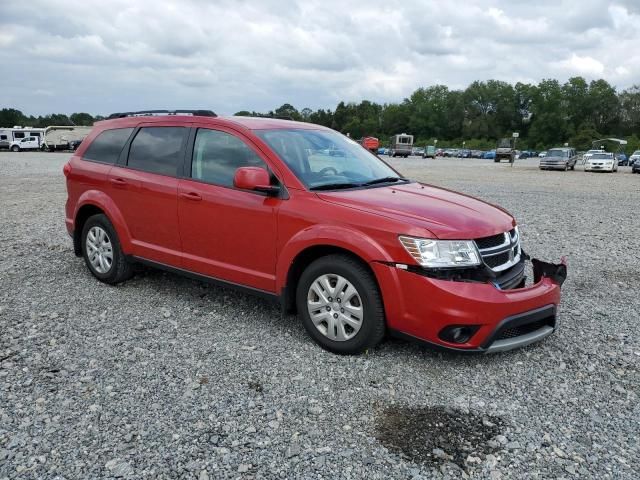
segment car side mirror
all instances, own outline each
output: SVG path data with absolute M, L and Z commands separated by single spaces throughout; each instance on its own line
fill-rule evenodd
M 233 184 L 236 188 L 261 192 L 271 195 L 277 195 L 280 191 L 280 187 L 276 186 L 270 184 L 270 177 L 269 173 L 266 169 L 259 167 L 240 167 L 235 171 Z

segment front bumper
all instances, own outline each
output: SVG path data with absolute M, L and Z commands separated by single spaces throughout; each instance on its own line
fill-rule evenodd
M 473 352 L 486 353 L 510 350 L 542 340 L 555 331 L 557 307 L 560 301 L 560 288 L 566 276 L 566 266 L 564 258 L 560 264 L 552 264 L 533 259 L 534 284 L 528 287 L 502 290 L 489 282 L 473 282 L 444 280 L 431 278 L 387 264 L 374 264 L 374 269 L 379 280 L 385 304 L 388 325 L 393 334 L 427 343 L 438 348 L 462 352 Z M 475 333 L 464 343 L 454 343 L 443 339 L 440 334 L 448 328 L 466 326 L 475 329 Z
M 568 162 L 564 161 L 541 161 L 539 165 L 540 170 L 541 169 L 564 169 L 568 167 Z
M 614 170 L 614 165 L 595 164 L 591 164 L 587 163 L 586 162 L 584 170 L 587 171 L 598 171 L 613 172 Z

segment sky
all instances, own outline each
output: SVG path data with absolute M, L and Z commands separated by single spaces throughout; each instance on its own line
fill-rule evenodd
M 400 2 L 371 0 L 190 0 L 170 1 L 148 0 L 32 0 L 25 2 L 2 0 L 0 7 L 0 108 L 14 107 L 28 114 L 87 112 L 100 115 L 120 111 L 168 108 L 204 108 L 228 115 L 240 110 L 270 111 L 287 102 L 298 108 L 334 108 L 339 101 L 400 102 L 419 87 L 441 84 L 460 90 L 476 79 L 536 83 L 544 78 L 556 78 L 562 82 L 577 74 L 589 79 L 604 78 L 620 90 L 640 82 L 640 0 L 404 0 Z

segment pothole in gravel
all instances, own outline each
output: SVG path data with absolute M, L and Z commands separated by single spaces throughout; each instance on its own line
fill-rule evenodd
M 417 463 L 434 464 L 452 462 L 465 469 L 465 460 L 469 457 L 480 457 L 496 451 L 495 445 L 487 443 L 502 432 L 504 423 L 500 418 L 486 415 L 481 416 L 442 406 L 414 408 L 399 406 L 391 406 L 380 411 L 376 418 L 376 438 L 390 451 L 404 456 Z

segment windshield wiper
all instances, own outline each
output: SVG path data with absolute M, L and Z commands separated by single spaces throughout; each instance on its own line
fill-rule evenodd
M 363 183 L 362 186 L 368 186 L 383 183 L 389 183 L 401 181 L 406 180 L 405 178 L 399 177 L 387 176 L 389 177 L 385 177 L 376 179 Z
M 328 190 L 341 189 L 354 188 L 363 186 L 363 183 L 351 183 L 347 182 L 345 183 L 332 183 L 324 184 L 312 187 L 309 189 L 314 191 L 321 190 Z

